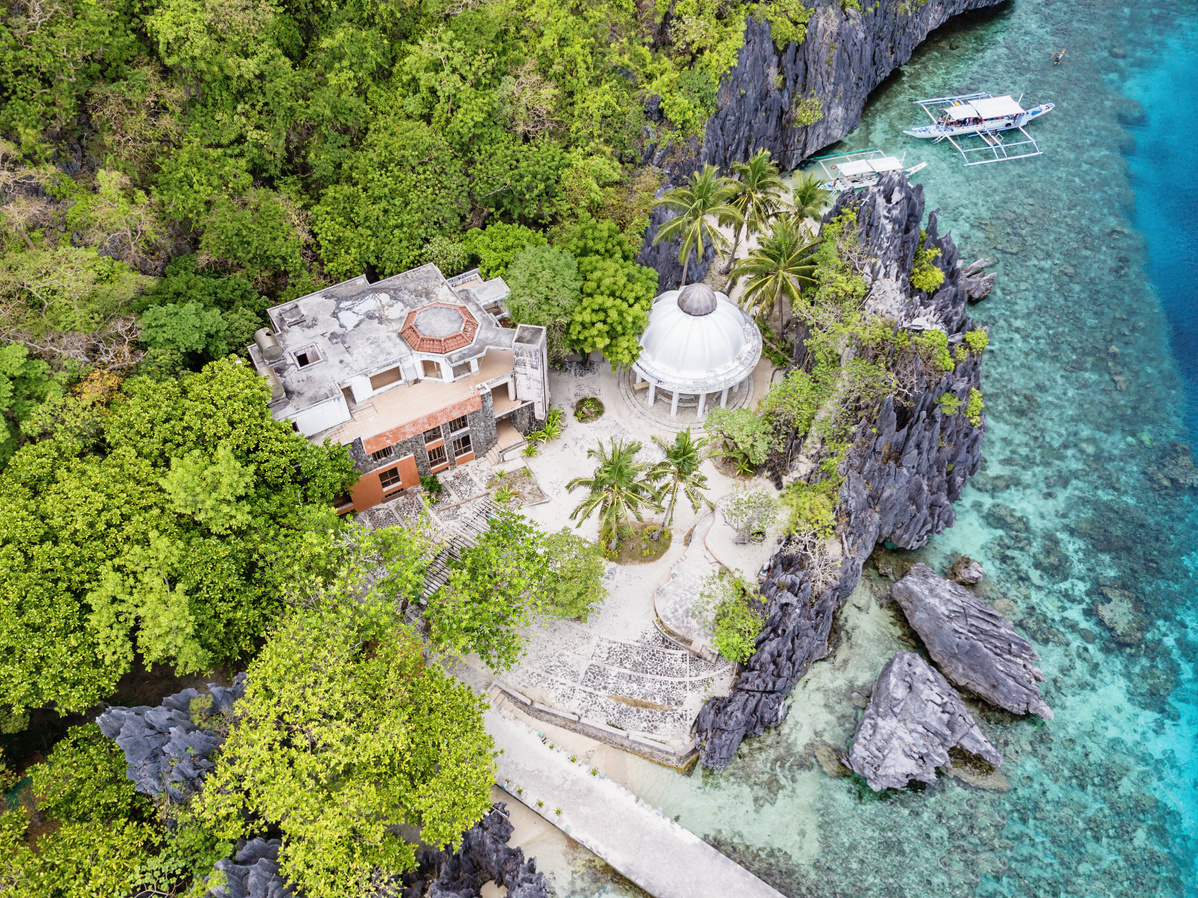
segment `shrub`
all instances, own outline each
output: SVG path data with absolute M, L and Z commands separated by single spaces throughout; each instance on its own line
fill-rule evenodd
M 936 402 L 940 406 L 944 414 L 949 416 L 954 415 L 959 411 L 961 403 L 959 398 L 955 395 L 951 393 L 946 393 Z
M 764 417 L 748 409 L 731 410 L 714 407 L 708 414 L 704 425 L 713 445 L 718 447 L 716 452 L 734 461 L 740 470 L 744 467 L 750 473 L 757 466 L 763 463 L 775 447 L 777 440 L 773 429 Z
M 757 637 L 762 629 L 762 601 L 755 589 L 740 576 L 725 569 L 721 569 L 705 578 L 697 609 L 708 619 L 715 649 L 721 656 L 734 663 L 743 663 L 752 655 Z
M 564 526 L 559 532 L 544 535 L 543 550 L 551 569 L 550 583 L 543 611 L 550 616 L 561 619 L 577 619 L 585 622 L 591 610 L 607 596 L 603 581 L 604 563 L 601 547 L 580 537 Z
M 782 501 L 791 513 L 787 528 L 794 533 L 810 533 L 822 540 L 831 539 L 835 530 L 835 512 L 833 487 L 837 485 L 836 480 L 829 478 L 813 484 L 797 481 L 791 483 L 782 496 Z
M 976 427 L 982 424 L 981 414 L 984 407 L 984 403 L 982 394 L 977 388 L 971 388 L 969 394 L 966 410 L 966 414 L 971 423 Z
M 422 261 L 434 263 L 445 276 L 452 276 L 462 272 L 468 268 L 470 260 L 470 253 L 460 242 L 444 235 L 439 235 L 434 237 L 426 244 L 422 253 Z
M 941 254 L 940 248 L 932 246 L 926 247 L 920 246 L 915 255 L 912 273 L 909 280 L 912 288 L 919 292 L 931 293 L 939 287 L 944 281 L 944 272 L 933 263 Z M 925 241 L 927 236 L 926 231 L 921 230 L 920 235 L 921 244 Z
M 978 353 L 984 352 L 988 345 L 988 335 L 986 331 L 980 328 L 968 331 L 965 335 L 965 341 L 971 351 Z
M 421 486 L 429 496 L 432 501 L 436 501 L 440 496 L 443 490 L 443 486 L 436 473 L 427 477 L 423 476 L 420 479 Z
M 723 502 L 721 510 L 726 521 L 737 533 L 737 542 L 745 543 L 758 533 L 764 535 L 776 520 L 779 508 L 779 502 L 766 487 L 760 487 L 752 490 L 745 489 L 734 493 Z
M 935 365 L 944 372 L 951 372 L 955 366 L 951 354 L 948 349 L 947 334 L 941 330 L 934 328 L 923 332 L 916 339 L 916 346 L 922 358 L 930 365 Z
M 793 123 L 799 127 L 805 127 L 815 124 L 823 118 L 822 104 L 819 97 L 813 96 L 800 99 L 792 105 Z
M 593 422 L 602 416 L 605 410 L 605 407 L 602 401 L 596 397 L 588 397 L 590 396 L 579 399 L 575 406 L 574 415 L 575 419 L 583 423 Z

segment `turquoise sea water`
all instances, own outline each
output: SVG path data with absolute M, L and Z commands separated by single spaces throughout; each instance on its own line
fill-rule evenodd
M 983 789 L 949 777 L 927 790 L 875 796 L 854 778 L 829 776 L 829 753 L 846 750 L 872 680 L 895 650 L 915 645 L 899 613 L 886 598 L 888 582 L 869 572 L 843 612 L 839 646 L 796 687 L 784 726 L 744 745 L 728 771 L 682 776 L 634 763 L 623 778 L 633 789 L 790 896 L 1198 896 L 1198 602 L 1198 493 L 1184 485 L 1198 432 L 1198 12 L 1194 0 L 1128 5 L 1112 0 L 1018 0 L 949 24 L 873 96 L 861 126 L 835 149 L 878 146 L 930 164 L 919 177 L 967 261 L 983 256 L 997 262 L 998 288 L 973 314 L 990 328 L 992 349 L 983 374 L 989 431 L 985 467 L 959 503 L 957 526 L 906 558 L 942 568 L 959 552 L 983 560 L 989 596 L 1039 648 L 1055 722 L 1027 720 L 975 705 L 981 725 L 1003 754 L 1006 791 Z M 965 168 L 950 147 L 903 139 L 901 131 L 924 115 L 910 100 L 972 89 L 1025 94 L 1027 104 L 1053 100 L 1056 110 L 1031 126 L 1046 155 L 1020 162 Z M 600 888 L 591 877 L 556 880 L 560 894 L 595 894 Z M 1068 55 L 1056 68 L 1050 56 L 1063 46 Z

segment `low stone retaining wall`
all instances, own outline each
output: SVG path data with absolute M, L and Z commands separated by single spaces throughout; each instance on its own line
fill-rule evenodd
M 605 722 L 582 717 L 572 712 L 563 711 L 533 700 L 496 679 L 493 685 L 517 705 L 520 711 L 536 719 L 580 734 L 662 765 L 688 773 L 698 758 L 698 748 L 693 738 L 681 746 L 672 746 L 641 734 L 611 726 Z

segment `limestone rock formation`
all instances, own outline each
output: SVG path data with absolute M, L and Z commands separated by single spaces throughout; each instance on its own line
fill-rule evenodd
M 1001 756 L 982 733 L 958 694 L 948 682 L 917 655 L 899 651 L 885 666 L 874 685 L 869 704 L 857 728 L 849 755 L 849 768 L 865 778 L 871 789 L 905 788 L 912 779 L 931 784 L 936 781 L 936 768 L 946 769 L 952 766 L 949 750 L 958 748 L 981 758 L 993 767 L 1001 766 Z
M 979 259 L 962 269 L 961 275 L 963 280 L 963 285 L 970 303 L 977 302 L 987 297 L 991 291 L 997 275 L 993 273 L 987 273 L 983 270 L 990 264 L 986 259 Z
M 971 586 L 976 585 L 984 579 L 984 570 L 980 562 L 972 559 L 968 556 L 961 556 L 955 561 L 950 570 L 948 576 L 952 581 L 965 586 Z
M 225 882 L 211 890 L 208 894 L 212 898 L 292 898 L 294 892 L 278 872 L 278 853 L 281 843 L 278 839 L 266 840 L 256 838 L 243 844 L 231 859 L 223 859 L 216 862 L 215 869 L 224 875 Z
M 691 173 L 710 163 L 728 174 L 733 162 L 745 161 L 761 148 L 768 149 L 782 172 L 795 169 L 804 158 L 842 138 L 860 122 L 861 113 L 870 92 L 911 57 L 917 46 L 934 30 L 959 13 L 1000 5 L 1003 0 L 938 0 L 934 3 L 864 3 L 859 10 L 849 10 L 838 0 L 808 0 L 813 12 L 802 43 L 777 50 L 769 24 L 749 16 L 736 65 L 720 81 L 716 111 L 707 122 L 701 145 L 694 142 L 672 147 L 651 144 L 645 149 L 642 164 L 667 165 L 667 187 L 681 184 Z M 653 246 L 651 241 L 666 213 L 659 209 L 652 215 L 640 261 L 659 271 L 659 289 L 678 287 L 682 268 L 677 261 L 677 240 Z M 710 256 L 690 267 L 694 280 L 702 280 L 710 260 Z M 819 111 L 813 122 L 799 112 Z
M 154 797 L 165 791 L 172 801 L 181 803 L 187 794 L 197 791 L 202 780 L 215 767 L 211 758 L 225 739 L 225 720 L 244 691 L 244 673 L 237 676 L 229 688 L 209 683 L 207 696 L 192 687 L 168 697 L 157 707 L 110 707 L 95 720 L 103 733 L 116 741 L 126 755 L 127 775 L 137 790 Z
M 537 872 L 534 859 L 525 860 L 522 849 L 506 846 L 514 828 L 505 815 L 506 805 L 500 802 L 478 823 L 464 833 L 461 850 L 454 853 L 425 848 L 420 854 L 418 868 L 404 875 L 400 881 L 382 886 L 374 895 L 408 898 L 480 898 L 482 886 L 490 881 L 506 888 L 509 898 L 549 898 L 548 885 L 544 875 Z M 296 894 L 279 873 L 277 861 L 281 841 L 256 838 L 241 845 L 232 859 L 219 860 L 214 867 L 225 875 L 225 883 L 212 889 L 206 898 L 289 898 Z
M 844 550 L 837 581 L 815 589 L 806 556 L 784 544 L 770 561 L 761 590 L 769 614 L 756 648 L 729 696 L 709 700 L 694 722 L 703 765 L 723 770 L 745 737 L 759 734 L 784 719 L 786 697 L 813 662 L 827 656 L 834 614 L 859 580 L 862 566 L 879 541 L 887 540 L 901 549 L 917 548 L 955 522 L 952 504 L 980 465 L 985 419 L 977 427 L 963 414 L 945 415 L 939 399 L 950 392 L 964 404 L 971 389 L 980 387 L 979 356 L 971 352 L 949 373 L 926 369 L 904 398 L 885 397 L 874 420 L 862 426 L 843 466 L 844 481 L 838 500 L 838 534 Z M 854 196 L 843 194 L 829 216 L 834 216 L 847 203 L 855 204 L 861 240 L 877 258 L 867 275 L 874 286 L 907 283 L 918 247 L 924 210 L 923 190 L 901 174 L 884 176 L 878 186 Z M 935 212 L 926 221 L 926 244 L 942 251 L 936 262 L 946 274 L 943 286 L 933 293 L 911 297 L 884 290 L 887 315 L 901 326 L 935 326 L 947 332 L 950 346 L 956 346 L 974 325 L 967 312 L 968 299 L 961 280 L 957 248 L 949 236 L 939 237 Z M 872 290 L 867 304 L 877 300 Z
M 506 804 L 501 802 L 478 823 L 464 834 L 461 851 L 447 857 L 441 865 L 439 875 L 427 893 L 429 898 L 478 898 L 482 885 L 491 881 L 507 889 L 508 898 L 548 898 L 548 884 L 543 874 L 537 872 L 534 859 L 525 860 L 522 849 L 506 846 L 514 828 L 505 815 Z
M 1044 701 L 1037 683 L 1045 678 L 1035 664 L 1040 659 L 1029 642 L 1017 634 L 1012 624 L 993 608 L 956 583 L 941 577 L 925 565 L 918 564 L 892 587 L 892 595 L 903 609 L 909 623 L 924 642 L 930 655 L 945 676 L 958 686 L 969 690 L 997 706 L 1018 714 L 1033 713 L 1047 720 L 1053 720 L 1053 713 Z

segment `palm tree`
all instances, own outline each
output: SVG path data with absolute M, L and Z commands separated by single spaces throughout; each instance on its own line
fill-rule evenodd
M 748 277 L 743 296 L 750 309 L 759 313 L 773 304 L 779 316 L 780 326 L 784 331 L 786 322 L 784 315 L 785 306 L 799 301 L 804 284 L 812 285 L 815 266 L 811 258 L 819 244 L 805 241 L 801 236 L 800 227 L 789 219 L 776 219 L 769 235 L 761 240 L 759 247 L 735 266 L 732 273 L 733 278 Z
M 679 262 L 683 264 L 681 287 L 687 284 L 686 278 L 691 252 L 697 249 L 697 258 L 702 259 L 707 243 L 720 250 L 727 244 L 726 237 L 717 229 L 717 224 L 740 223 L 740 213 L 728 203 L 731 191 L 728 179 L 719 176 L 715 166 L 706 165 L 702 171 L 692 175 L 689 184 L 667 191 L 654 205 L 663 206 L 679 214 L 659 225 L 653 245 L 667 239 L 680 238 Z
M 656 541 L 671 522 L 679 492 L 683 492 L 696 513 L 705 500 L 701 493 L 707 488 L 707 477 L 698 470 L 704 457 L 703 452 L 709 442 L 706 438 L 694 439 L 688 428 L 677 434 L 672 445 L 654 435 L 654 441 L 664 452 L 665 458 L 654 466 L 649 473 L 650 480 L 663 484 L 658 494 L 659 499 L 668 496 L 668 503 L 662 523 L 652 538 Z
M 782 204 L 782 194 L 785 190 L 785 184 L 779 176 L 777 166 L 773 164 L 768 150 L 762 148 L 746 163 L 735 163 L 733 167 L 740 179 L 731 182 L 731 197 L 728 203 L 740 213 L 746 238 L 748 233 L 760 231 L 765 223 L 778 212 Z M 723 271 L 725 275 L 732 269 L 742 232 L 742 226 L 738 225 L 735 232 L 733 244 Z
M 600 535 L 611 533 L 609 549 L 613 551 L 617 548 L 620 528 L 632 516 L 641 521 L 643 507 L 657 512 L 661 510 L 657 495 L 648 478 L 648 464 L 634 460 L 643 445 L 638 441 L 625 442 L 611 438 L 610 450 L 601 443 L 595 448 L 588 450 L 588 456 L 598 459 L 599 463 L 590 478 L 577 477 L 567 484 L 568 492 L 580 486 L 588 488 L 588 494 L 569 517 L 579 524 L 598 508 L 600 524 Z
M 790 215 L 796 224 L 815 230 L 811 225 L 821 219 L 832 197 L 831 192 L 823 188 L 821 178 L 813 173 L 796 173 L 792 185 L 792 208 Z

